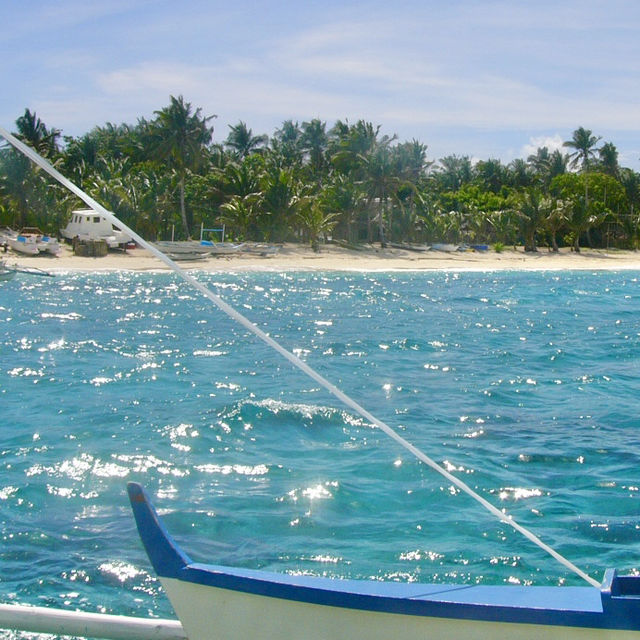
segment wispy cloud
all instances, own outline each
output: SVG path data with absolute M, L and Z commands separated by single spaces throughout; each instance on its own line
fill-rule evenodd
M 491 131 L 505 152 L 523 149 L 532 137 L 567 135 L 578 126 L 588 126 L 599 134 L 624 132 L 632 148 L 640 147 L 637 106 L 640 101 L 640 47 L 637 35 L 640 24 L 640 5 L 622 0 L 569 0 L 560 4 L 546 0 L 533 3 L 463 0 L 401 0 L 392 6 L 381 1 L 315 4 L 269 4 L 264 0 L 239 0 L 233 6 L 195 0 L 179 6 L 167 2 L 129 3 L 124 0 L 107 0 L 97 5 L 65 0 L 52 4 L 36 0 L 38 10 L 26 27 L 17 15 L 9 16 L 4 35 L 0 35 L 0 71 L 14 90 L 0 106 L 0 118 L 13 121 L 25 106 L 40 109 L 45 120 L 75 135 L 103 121 L 134 121 L 166 105 L 170 94 L 180 94 L 207 113 L 219 113 L 218 129 L 243 118 L 253 129 L 270 133 L 287 118 L 367 118 L 409 139 L 474 140 L 495 156 L 497 145 L 487 146 Z

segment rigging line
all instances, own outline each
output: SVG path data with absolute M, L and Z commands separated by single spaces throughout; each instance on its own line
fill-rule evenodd
M 502 522 L 509 525 L 592 586 L 599 588 L 600 584 L 594 579 L 543 541 L 532 532 L 516 522 L 511 516 L 496 507 L 480 495 L 462 480 L 453 475 L 395 431 L 392 427 L 380 420 L 300 359 L 277 342 L 266 333 L 178 265 L 166 255 L 144 239 L 96 201 L 57 171 L 50 163 L 25 144 L 0 126 L 0 135 L 32 161 L 77 196 L 91 208 L 105 217 L 115 226 L 129 235 L 139 244 L 150 252 L 211 301 L 221 310 L 279 353 L 293 365 L 305 373 L 342 402 L 374 425 L 421 461 L 479 503 Z

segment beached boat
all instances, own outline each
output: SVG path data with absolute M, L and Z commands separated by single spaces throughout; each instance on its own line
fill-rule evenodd
M 201 248 L 205 249 L 213 256 L 219 256 L 232 255 L 244 250 L 244 243 L 216 242 L 205 240 L 201 240 L 199 244 Z
M 28 255 L 37 255 L 41 252 L 38 248 L 36 238 L 32 236 L 22 236 L 16 231 L 9 229 L 5 229 L 3 235 L 5 243 L 14 251 Z
M 48 253 L 54 255 L 58 255 L 61 249 L 57 239 L 46 234 L 36 227 L 23 227 L 17 236 L 19 242 L 25 241 L 31 245 L 34 241 L 39 253 Z
M 221 256 L 235 254 L 239 252 L 243 249 L 243 245 L 226 242 L 216 242 L 204 240 L 198 241 L 190 240 L 192 241 L 158 241 L 154 243 L 157 248 L 170 256 L 178 256 L 185 253 L 192 254 L 196 254 L 201 253 L 206 255 Z
M 431 249 L 434 251 L 437 251 L 449 253 L 458 251 L 458 245 L 442 243 L 436 243 L 431 245 Z
M 119 229 L 109 221 L 106 217 L 91 209 L 73 210 L 72 215 L 70 220 L 66 227 L 60 230 L 61 235 L 65 238 L 70 241 L 76 238 L 85 241 L 97 241 L 102 240 L 106 241 L 109 248 L 117 248 L 125 245 L 133 239 L 130 236 Z
M 187 635 L 191 640 L 257 638 L 264 640 L 281 640 L 302 637 L 306 640 L 334 640 L 338 638 L 377 640 L 427 638 L 431 640 L 477 639 L 508 640 L 520 638 L 549 640 L 579 638 L 610 640 L 640 638 L 640 576 L 618 576 L 615 570 L 608 570 L 600 587 L 497 586 L 453 584 L 428 584 L 348 580 L 281 574 L 193 562 L 178 546 L 159 519 L 145 492 L 138 483 L 129 483 L 128 492 L 139 533 L 150 560 Z
M 418 244 L 406 243 L 393 243 L 389 243 L 390 247 L 408 251 L 419 252 L 425 252 L 431 250 L 431 246 L 422 244 L 422 245 Z

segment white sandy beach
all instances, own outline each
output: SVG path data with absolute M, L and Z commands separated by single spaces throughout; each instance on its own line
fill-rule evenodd
M 351 250 L 332 245 L 324 245 L 318 254 L 305 245 L 286 244 L 274 255 L 264 257 L 253 254 L 239 254 L 196 261 L 181 261 L 177 263 L 184 269 L 215 271 L 303 270 L 373 271 L 410 270 L 477 270 L 481 271 L 496 270 L 619 270 L 640 269 L 640 252 L 613 250 L 596 250 L 584 249 L 578 254 L 564 248 L 556 255 L 542 248 L 538 253 L 526 253 L 521 249 L 510 249 L 497 253 L 491 250 L 486 252 L 446 252 L 434 251 L 418 252 L 392 248 L 382 249 L 372 246 L 362 250 Z M 144 248 L 129 249 L 126 253 L 112 250 L 106 257 L 81 257 L 73 255 L 71 248 L 65 245 L 59 256 L 28 256 L 10 251 L 0 255 L 10 265 L 16 264 L 22 267 L 35 267 L 49 271 L 150 270 L 169 268 Z

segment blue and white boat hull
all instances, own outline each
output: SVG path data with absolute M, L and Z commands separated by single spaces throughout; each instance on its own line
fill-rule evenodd
M 129 494 L 140 535 L 149 557 L 190 640 L 241 640 L 246 639 L 281 640 L 302 638 L 306 640 L 400 640 L 422 638 L 433 640 L 499 640 L 528 639 L 535 640 L 584 638 L 591 639 L 640 639 L 640 577 L 619 575 L 609 569 L 601 587 L 546 587 L 386 583 L 374 581 L 342 580 L 291 575 L 194 563 L 176 544 L 160 522 L 143 489 L 138 484 L 129 483 Z

